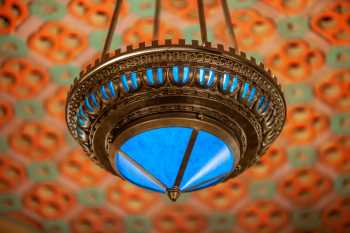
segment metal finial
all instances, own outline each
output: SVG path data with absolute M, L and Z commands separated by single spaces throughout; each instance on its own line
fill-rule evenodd
M 180 192 L 178 188 L 178 186 L 177 188 L 176 186 L 172 188 L 167 190 L 167 193 L 170 200 L 174 202 L 177 201 L 177 200 L 180 196 L 181 193 Z

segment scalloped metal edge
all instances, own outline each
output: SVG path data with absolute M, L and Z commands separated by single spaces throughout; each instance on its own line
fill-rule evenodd
M 224 45 L 219 43 L 214 47 L 211 42 L 201 43 L 197 40 L 192 40 L 191 43 L 186 43 L 186 39 L 178 39 L 177 42 L 173 42 L 171 39 L 165 39 L 162 44 L 160 40 L 154 40 L 150 42 L 140 42 L 136 48 L 133 47 L 133 45 L 128 45 L 123 48 L 118 48 L 114 50 L 107 53 L 103 58 L 99 57 L 94 60 L 93 63 L 88 64 L 85 69 L 82 69 L 78 77 L 76 77 L 71 85 L 66 98 L 66 104 L 65 108 L 66 116 L 67 121 L 67 114 L 68 106 L 70 98 L 75 90 L 80 84 L 84 79 L 87 74 L 96 69 L 100 66 L 112 59 L 116 58 L 120 56 L 130 54 L 132 53 L 150 49 L 166 47 L 173 47 L 186 48 L 201 49 L 208 52 L 212 52 L 228 56 L 232 56 L 239 60 L 241 60 L 256 68 L 259 71 L 265 76 L 269 78 L 272 84 L 274 84 L 276 88 L 279 92 L 282 97 L 284 106 L 286 106 L 286 100 L 285 100 L 281 85 L 278 81 L 277 76 L 261 62 L 258 65 L 254 57 L 250 57 L 248 58 L 246 53 L 242 51 L 239 51 L 232 47 L 228 47 L 226 51 Z
M 214 52 L 218 52 L 227 55 L 231 56 L 235 56 L 240 59 L 242 59 L 246 62 L 260 70 L 264 71 L 266 76 L 269 76 L 280 92 L 283 94 L 281 86 L 276 75 L 274 75 L 270 69 L 269 69 L 262 63 L 257 64 L 257 63 L 254 57 L 247 57 L 246 53 L 242 51 L 238 51 L 232 47 L 228 47 L 228 50 L 225 50 L 225 45 L 218 43 L 215 48 L 210 41 L 201 45 L 198 40 L 192 40 L 191 43 L 186 43 L 186 39 L 179 39 L 177 43 L 173 43 L 172 39 L 166 39 L 163 44 L 158 40 L 154 40 L 147 44 L 146 42 L 140 42 L 136 48 L 133 47 L 133 45 L 129 45 L 125 46 L 124 50 L 121 48 L 108 52 L 103 58 L 99 57 L 95 59 L 92 63 L 88 64 L 85 69 L 82 69 L 79 75 L 79 77 L 75 78 L 73 83 L 71 86 L 67 96 L 69 97 L 75 88 L 75 86 L 79 84 L 83 77 L 101 65 L 109 60 L 119 56 L 140 51 L 155 48 L 171 46 L 172 47 L 182 47 L 198 49 L 202 49 Z
M 85 77 L 105 63 L 120 56 L 130 54 L 141 51 L 151 49 L 167 47 L 173 47 L 199 49 L 207 52 L 211 52 L 224 55 L 233 57 L 246 63 L 254 68 L 264 76 L 268 78 L 282 97 L 283 101 L 283 105 L 286 106 L 286 103 L 282 89 L 281 85 L 279 84 L 276 76 L 272 74 L 271 70 L 265 67 L 264 63 L 260 63 L 258 65 L 254 57 L 250 57 L 248 58 L 246 52 L 238 51 L 234 48 L 230 47 L 226 51 L 223 44 L 216 44 L 216 48 L 209 42 L 201 44 L 198 40 L 192 40 L 190 44 L 186 44 L 186 39 L 180 39 L 174 44 L 172 40 L 168 39 L 162 43 L 158 40 L 154 40 L 148 43 L 144 42 L 139 43 L 135 49 L 132 45 L 125 46 L 123 50 L 119 48 L 113 51 L 108 52 L 103 58 L 100 57 L 95 59 L 91 64 L 87 65 L 87 67 L 81 71 L 79 77 L 75 77 L 73 84 L 71 85 L 67 95 L 67 99 L 65 108 L 66 114 L 66 122 L 68 126 L 67 118 L 69 101 L 75 90 L 85 79 Z M 284 115 L 286 115 L 286 108 L 285 106 L 285 111 Z M 286 120 L 284 117 L 284 124 Z
M 80 87 L 84 83 L 85 79 L 89 77 L 90 74 L 111 60 L 119 57 L 125 55 L 143 51 L 150 49 L 163 48 L 165 47 L 182 48 L 198 49 L 208 53 L 212 52 L 213 54 L 222 55 L 228 56 L 245 63 L 253 69 L 254 69 L 267 79 L 267 80 L 282 97 L 284 107 L 285 111 L 284 114 L 286 117 L 286 104 L 283 92 L 281 87 L 276 76 L 272 74 L 271 70 L 265 67 L 263 63 L 256 64 L 258 63 L 254 57 L 247 57 L 247 54 L 230 47 L 226 51 L 223 44 L 217 44 L 214 46 L 210 42 L 202 44 L 197 40 L 192 40 L 190 44 L 186 44 L 186 42 L 184 39 L 180 39 L 175 43 L 171 40 L 165 40 L 164 43 L 160 43 L 157 39 L 149 43 L 143 42 L 139 43 L 135 49 L 131 44 L 123 48 L 125 49 L 117 49 L 113 51 L 109 52 L 102 58 L 100 57 L 96 59 L 84 69 L 80 72 L 80 76 L 75 78 L 73 83 L 71 86 L 67 96 L 66 107 L 66 121 L 69 114 L 68 107 L 70 103 L 70 100 L 76 89 Z M 285 116 L 283 126 L 286 119 Z M 68 120 L 67 123 L 68 126 Z

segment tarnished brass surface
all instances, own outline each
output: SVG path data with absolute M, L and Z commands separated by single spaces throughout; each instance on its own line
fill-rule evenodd
M 281 132 L 285 122 L 286 112 L 286 106 L 282 91 L 275 77 L 262 64 L 257 65 L 255 61 L 247 59 L 244 53 L 236 54 L 234 49 L 224 50 L 223 46 L 219 45 L 214 49 L 209 42 L 202 46 L 196 41 L 186 45 L 184 39 L 175 44 L 168 40 L 161 46 L 156 40 L 149 47 L 142 43 L 136 48 L 128 47 L 124 53 L 118 50 L 108 55 L 108 59 L 102 63 L 98 59 L 94 65 L 87 68 L 73 84 L 67 98 L 66 115 L 67 123 L 71 133 L 89 155 L 91 159 L 112 173 L 117 174 L 116 170 L 112 167 L 111 151 L 117 147 L 131 135 L 149 128 L 176 125 L 189 126 L 198 130 L 207 130 L 225 140 L 234 150 L 239 151 L 237 163 L 229 177 L 235 176 L 257 161 Z M 88 119 L 83 126 L 77 124 L 77 115 L 80 106 L 91 93 L 95 93 L 97 102 L 99 107 L 88 113 Z M 175 81 L 171 70 L 173 66 L 178 66 L 180 71 L 185 66 L 190 67 L 189 81 L 185 83 Z M 146 69 L 155 69 L 161 67 L 164 83 L 156 81 L 152 84 L 146 82 Z M 111 79 L 115 85 L 116 96 L 107 100 L 102 98 L 99 88 L 107 84 Z M 238 86 L 232 93 L 223 87 L 223 73 L 238 77 Z M 212 69 L 215 75 L 213 85 L 206 85 L 209 78 L 206 74 L 204 85 L 199 83 L 198 68 Z M 120 78 L 124 73 L 128 78 L 133 71 L 137 73 L 137 88 L 132 87 L 130 77 L 127 81 L 131 90 L 127 91 L 123 88 Z M 250 88 L 255 87 L 256 91 L 254 98 L 248 102 L 246 98 L 242 98 L 243 84 L 248 83 Z M 261 96 L 265 97 L 266 108 L 257 105 Z

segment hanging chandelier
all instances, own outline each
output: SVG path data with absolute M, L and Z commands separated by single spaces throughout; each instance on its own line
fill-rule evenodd
M 160 22 L 161 0 L 156 0 L 153 31 L 153 40 L 151 44 L 141 43 L 137 47 L 127 46 L 125 51 L 117 50 L 109 52 L 111 42 L 121 7 L 122 1 L 117 0 L 101 57 L 80 73 L 80 77 L 75 80 L 68 94 L 66 109 L 66 120 L 70 132 L 91 159 L 109 172 L 143 188 L 168 194 L 169 198 L 174 201 L 184 192 L 190 192 L 212 186 L 236 176 L 258 161 L 280 133 L 284 125 L 286 116 L 286 105 L 283 94 L 276 78 L 261 64 L 257 65 L 253 58 L 248 59 L 244 52 L 239 52 L 226 0 L 220 0 L 226 25 L 234 48 L 226 49 L 220 44 L 215 47 L 207 40 L 206 24 L 203 0 L 197 0 L 199 21 L 201 32 L 201 42 L 195 41 L 188 43 L 181 39 L 176 42 L 168 39 L 161 43 L 157 40 Z

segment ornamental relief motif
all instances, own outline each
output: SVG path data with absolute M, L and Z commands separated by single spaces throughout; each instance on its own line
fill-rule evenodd
M 91 137 L 103 115 L 110 110 L 112 106 L 116 106 L 121 103 L 128 104 L 145 99 L 145 92 L 148 96 L 169 96 L 174 95 L 195 96 L 224 103 L 230 108 L 235 108 L 253 125 L 261 143 L 258 154 L 263 153 L 266 149 L 279 134 L 284 124 L 286 111 L 284 99 L 277 81 L 269 72 L 265 71 L 263 66 L 258 66 L 240 55 L 212 54 L 203 50 L 193 50 L 167 51 L 156 51 L 141 55 L 128 57 L 121 61 L 114 62 L 101 68 L 89 68 L 87 72 L 82 73 L 80 80 L 75 80 L 68 95 L 69 99 L 66 109 L 67 124 L 74 138 L 86 149 L 91 147 Z M 83 104 L 84 99 L 92 93 L 97 93 L 96 98 L 100 106 L 94 113 L 89 113 L 89 122 L 87 126 L 82 128 L 77 125 L 79 107 Z M 173 82 L 170 68 L 175 64 L 181 67 L 181 65 L 191 67 L 190 81 L 182 85 Z M 220 86 L 221 78 L 224 72 L 239 76 L 239 88 L 232 93 L 225 93 Z M 148 87 L 146 79 L 146 69 L 164 67 L 164 83 L 158 86 Z M 128 93 L 122 90 L 120 75 L 129 74 L 133 71 L 137 72 L 137 82 L 139 86 L 135 91 Z M 214 83 L 211 87 L 198 85 L 198 69 L 202 67 L 212 69 L 215 73 Z M 102 99 L 98 88 L 112 80 L 116 85 L 117 96 L 107 101 Z M 243 101 L 240 96 L 243 90 L 243 83 L 248 83 L 250 87 L 256 87 L 256 95 L 250 104 Z M 266 111 L 257 110 L 258 96 L 266 96 L 270 103 Z M 86 151 L 91 154 L 91 148 Z M 221 121 L 228 121 L 222 117 Z M 134 114 L 130 118 L 138 116 Z M 217 116 L 221 117 L 219 112 Z
M 234 119 L 228 118 L 228 116 L 224 115 L 220 112 L 200 106 L 193 106 L 169 105 L 167 106 L 157 106 L 149 107 L 146 109 L 130 113 L 122 119 L 120 121 L 116 122 L 114 128 L 122 128 L 126 124 L 138 118 L 153 114 L 172 111 L 176 112 L 180 111 L 189 112 L 193 112 L 197 113 L 199 112 L 216 119 L 220 122 L 224 122 L 224 125 L 229 128 L 235 133 L 242 143 L 241 151 L 245 151 L 247 146 L 247 139 L 245 134 L 242 128 L 238 125 Z M 103 122 L 104 118 L 108 117 L 109 114 L 114 111 L 125 106 L 131 105 L 137 102 L 144 100 L 145 96 L 144 93 L 138 93 L 138 94 L 127 97 L 120 101 L 116 102 L 106 109 L 99 119 L 97 119 L 92 128 L 90 132 L 88 143 L 91 144 L 95 131 L 99 126 L 100 122 Z M 255 132 L 258 133 L 258 141 L 262 141 L 262 130 L 260 125 L 254 117 L 253 113 L 249 112 L 245 112 L 241 115 L 246 115 L 246 119 L 250 122 L 255 129 Z M 181 91 L 181 95 L 188 96 L 194 95 L 192 90 L 178 90 L 178 95 Z M 106 140 L 110 142 L 114 140 L 115 135 L 111 134 Z M 226 99 L 229 106 L 233 106 L 232 100 Z M 245 111 L 242 106 L 237 106 L 240 111 Z M 168 95 L 166 91 L 162 92 L 159 92 L 159 94 L 164 94 Z M 94 153 L 91 150 L 90 153 Z

